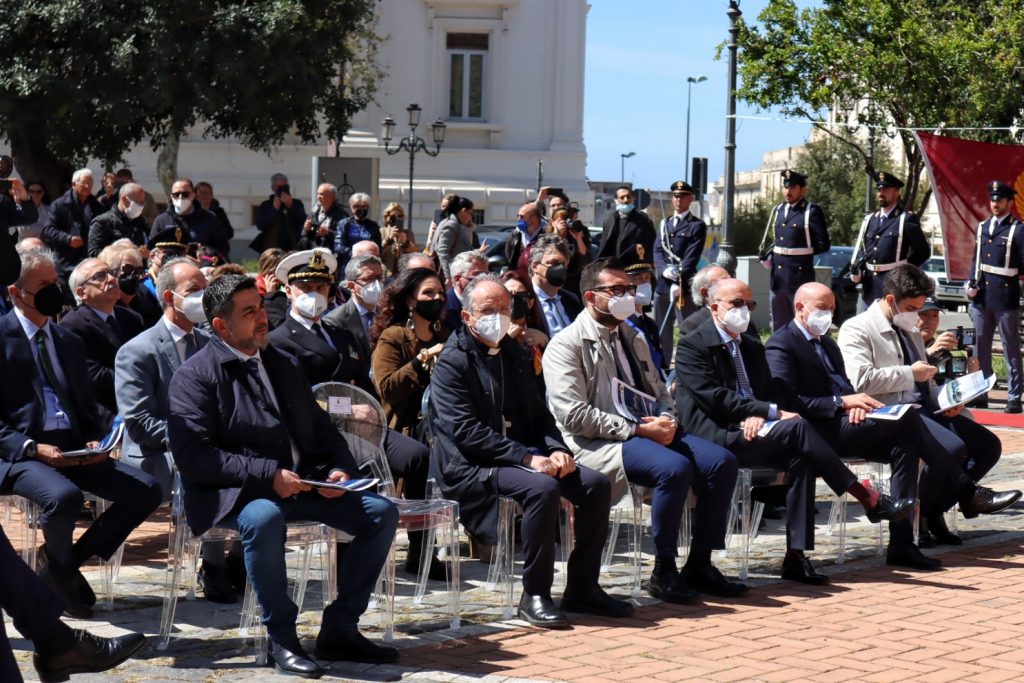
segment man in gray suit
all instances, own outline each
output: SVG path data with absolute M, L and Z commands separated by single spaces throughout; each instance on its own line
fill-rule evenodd
M 355 351 L 358 355 L 358 360 L 368 371 L 370 366 L 371 350 L 369 339 L 369 328 L 375 315 L 383 290 L 383 266 L 379 258 L 372 255 L 352 256 L 345 268 L 346 286 L 352 295 L 349 300 L 323 317 L 322 322 L 330 328 L 347 330 L 356 341 Z
M 123 446 L 122 462 L 135 466 L 152 475 L 160 482 L 165 500 L 170 499 L 173 480 L 173 467 L 167 440 L 168 393 L 172 375 L 182 363 L 207 343 L 210 335 L 197 326 L 205 319 L 200 301 L 207 281 L 192 259 L 176 258 L 163 264 L 156 278 L 157 293 L 163 308 L 162 317 L 154 326 L 141 333 L 120 348 L 115 359 L 115 390 L 118 410 L 125 422 L 126 429 Z M 226 569 L 222 543 L 206 543 L 203 550 L 203 564 L 200 577 L 207 599 L 219 602 L 235 602 L 245 579 L 240 550 L 233 562 L 233 571 Z

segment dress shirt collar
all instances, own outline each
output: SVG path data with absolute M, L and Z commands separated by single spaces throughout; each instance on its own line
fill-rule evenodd
M 185 331 L 173 322 L 165 317 L 161 317 L 162 322 L 170 334 L 174 342 L 177 343 L 184 339 L 190 333 Z
M 371 313 L 375 314 L 375 309 L 371 309 L 364 307 L 354 295 L 351 300 L 353 301 L 355 307 L 358 312 L 361 319 L 364 320 L 367 313 Z
M 290 317 L 297 322 L 303 326 L 307 331 L 311 331 L 314 324 L 320 321 L 313 321 L 306 318 L 298 314 L 294 310 L 290 310 Z
M 809 341 L 813 341 L 817 339 L 804 325 L 798 318 L 794 318 L 798 328 L 803 334 L 805 338 Z
M 535 292 L 538 298 L 541 302 L 545 302 L 550 300 L 561 301 L 559 296 L 561 289 L 553 295 L 548 295 L 544 290 L 539 287 L 535 287 Z
M 741 334 L 734 338 L 723 328 L 716 323 L 718 322 L 713 322 L 716 330 L 723 341 L 727 346 L 734 341 L 739 342 Z
M 18 319 L 28 339 L 32 340 L 37 332 L 41 329 L 47 332 L 50 337 L 49 326 L 50 321 L 49 317 L 42 327 L 37 326 L 33 322 L 23 315 L 22 311 L 18 308 L 14 306 L 14 312 Z
M 96 308 L 90 305 L 86 306 L 95 313 L 102 321 L 106 322 L 110 318 L 114 317 L 112 311 L 111 313 L 107 313 Z
M 222 341 L 223 344 L 237 357 L 243 362 L 247 362 L 251 360 L 257 360 L 262 366 L 262 358 L 259 350 L 257 349 L 256 353 L 252 355 L 248 355 L 227 343 Z

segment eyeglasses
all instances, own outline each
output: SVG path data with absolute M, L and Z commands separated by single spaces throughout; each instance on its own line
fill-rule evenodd
M 40 195 L 44 193 L 44 190 L 40 188 L 35 188 L 37 189 L 30 189 L 27 191 L 31 194 L 40 194 Z
M 745 305 L 751 311 L 755 310 L 757 306 L 757 302 L 753 300 L 745 300 L 740 298 L 729 300 L 725 300 L 717 299 L 716 302 L 727 303 L 734 308 L 739 308 Z
M 94 284 L 101 284 L 106 281 L 108 277 L 118 278 L 119 274 L 119 271 L 113 270 L 100 270 L 84 280 L 84 282 Z
M 632 284 L 630 285 L 611 285 L 594 287 L 591 291 L 600 292 L 609 292 L 612 296 L 619 297 L 625 296 L 627 293 L 632 296 L 636 294 L 638 287 Z
M 179 198 L 188 198 L 192 195 L 192 191 L 180 191 L 178 192 L 172 192 L 171 194 L 172 198 L 178 199 Z

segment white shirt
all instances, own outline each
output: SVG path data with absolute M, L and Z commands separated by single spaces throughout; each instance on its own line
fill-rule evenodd
M 101 320 L 105 322 L 110 318 L 114 318 L 113 313 L 107 313 L 90 305 L 87 305 L 89 309 L 93 311 Z M 116 323 L 116 317 L 115 320 Z
M 739 345 L 741 343 L 740 336 L 734 338 L 724 329 L 716 323 L 715 327 L 730 353 L 732 355 L 732 342 L 736 341 L 736 356 L 742 369 L 747 375 L 748 383 L 750 380 L 749 373 L 747 373 L 745 365 Z M 778 419 L 778 409 L 777 404 L 771 402 L 767 419 L 772 420 Z
M 327 333 L 320 319 L 314 321 L 306 318 L 291 310 L 289 314 L 291 318 L 303 326 L 308 331 L 319 337 L 321 336 L 313 329 L 313 325 L 319 325 L 320 329 L 324 332 L 324 338 L 326 338 L 328 345 L 337 350 L 333 342 Z
M 189 333 L 184 330 L 174 323 L 169 320 L 165 317 L 161 317 L 162 322 L 171 335 L 180 363 L 185 362 L 186 344 L 186 338 Z M 194 338 L 194 331 L 192 333 Z

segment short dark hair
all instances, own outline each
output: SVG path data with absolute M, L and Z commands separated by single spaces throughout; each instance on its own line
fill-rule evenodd
M 580 288 L 581 294 L 592 290 L 599 285 L 599 276 L 601 272 L 612 270 L 624 271 L 624 267 L 617 257 L 605 257 L 596 260 L 584 267 L 581 274 L 580 283 Z
M 256 289 L 256 282 L 254 278 L 235 274 L 227 274 L 214 279 L 208 283 L 202 298 L 204 312 L 208 321 L 212 321 L 215 317 L 226 318 L 232 313 L 234 305 L 233 296 L 238 292 L 250 289 Z
M 627 190 L 632 196 L 633 192 L 633 188 L 631 186 L 623 184 L 623 185 L 618 186 L 615 191 L 615 195 L 616 193 L 617 195 L 620 190 Z
M 896 301 L 900 301 L 913 298 L 931 296 L 934 292 L 934 281 L 922 270 L 911 264 L 902 264 L 891 270 L 884 284 L 883 295 L 893 295 Z

